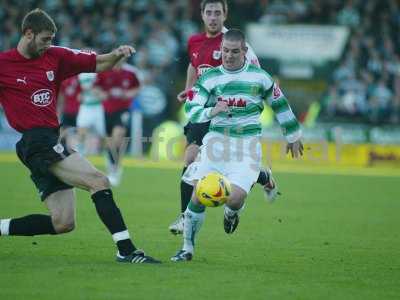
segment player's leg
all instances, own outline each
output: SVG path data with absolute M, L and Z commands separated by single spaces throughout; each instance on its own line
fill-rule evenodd
M 270 167 L 266 167 L 261 169 L 258 177 L 257 182 L 259 184 L 263 187 L 265 197 L 269 202 L 273 202 L 280 193 L 279 193 L 277 185 L 275 180 L 272 175 L 272 171 Z
M 61 143 L 66 145 L 70 149 L 75 147 L 73 147 L 76 143 L 76 123 L 77 115 L 71 114 L 63 114 L 62 121 L 62 125 L 60 129 L 60 137 Z
M 77 127 L 77 140 L 78 138 L 77 148 L 78 152 L 84 155 L 86 154 L 86 150 L 85 143 L 87 135 L 88 129 L 89 128 L 81 127 Z
M 148 256 L 145 256 L 144 253 L 136 251 L 137 249 L 132 242 L 129 232 L 126 226 L 121 213 L 114 200 L 108 179 L 105 175 L 98 170 L 88 161 L 77 153 L 74 153 L 60 161 L 54 164 L 50 167 L 50 171 L 58 178 L 62 181 L 72 186 L 87 190 L 90 192 L 99 217 L 112 235 L 112 237 L 118 248 L 117 261 L 140 263 L 156 263 L 158 261 Z
M 208 131 L 209 127 L 209 122 L 207 123 L 195 124 L 189 123 L 185 126 L 184 131 L 187 141 L 187 146 L 185 150 L 184 159 L 184 166 L 182 172 L 182 177 L 187 172 L 191 165 L 195 160 L 199 152 L 199 149 L 202 144 L 202 140 Z M 184 218 L 184 213 L 193 193 L 193 185 L 189 184 L 181 178 L 180 186 L 181 208 L 181 213 L 178 217 L 169 227 L 170 232 L 174 234 L 180 234 L 183 232 Z
M 53 193 L 48 196 L 44 201 L 49 211 L 54 229 L 57 234 L 70 232 L 70 231 L 74 230 L 76 217 L 75 200 L 76 199 L 74 189 L 65 189 Z
M 24 134 L 20 141 L 16 145 L 16 152 L 20 160 L 31 172 L 31 178 L 35 185 L 38 191 L 42 201 L 46 200 L 49 196 L 58 192 L 66 197 L 72 193 L 71 189 L 72 187 L 59 180 L 54 176 L 47 172 L 47 162 L 55 159 L 59 159 L 59 155 L 66 155 L 69 153 L 64 151 L 59 151 L 60 147 L 53 146 L 57 141 L 57 135 L 50 129 L 34 130 Z M 0 220 L 0 235 L 9 235 L 30 236 L 46 234 L 57 234 L 53 224 L 51 216 L 43 214 L 31 214 L 22 217 L 5 219 Z M 46 148 L 46 141 L 51 145 L 48 151 L 42 149 Z
M 195 160 L 199 152 L 200 147 L 201 146 L 195 143 L 191 143 L 189 144 L 188 144 L 185 150 L 184 157 L 184 166 L 182 171 L 182 175 L 185 174 L 185 173 L 188 168 Z M 184 212 L 191 198 L 191 196 L 193 192 L 193 186 L 187 183 L 183 180 L 181 178 L 180 190 L 181 188 L 181 212 Z
M 196 236 L 199 231 L 204 221 L 205 215 L 205 206 L 200 203 L 196 196 L 194 192 L 184 214 L 183 242 L 182 249 L 177 252 L 175 256 L 171 257 L 171 260 L 176 262 L 181 261 L 190 261 L 193 256 Z
M 232 188 L 232 192 L 224 207 L 224 228 L 225 232 L 229 234 L 233 233 L 236 229 L 239 223 L 239 216 L 244 207 L 244 201 L 248 193 L 240 187 L 234 184 L 231 184 Z
M 195 192 L 193 192 L 190 200 L 184 213 L 183 240 L 183 244 L 182 249 L 177 252 L 176 255 L 171 258 L 172 261 L 187 261 L 191 260 L 194 252 L 195 240 L 197 234 L 200 230 L 205 218 L 205 206 L 201 204 L 197 197 Z M 206 142 L 206 143 L 201 149 L 198 156 L 198 160 L 195 162 L 196 168 L 192 169 L 190 176 L 186 176 L 185 179 L 189 183 L 195 186 L 200 178 L 211 172 L 215 171 L 223 173 L 223 162 L 218 162 L 211 156 L 209 154 L 210 146 L 212 150 L 213 145 Z
M 42 201 L 47 205 L 50 215 L 40 214 L 32 214 L 17 218 L 7 219 L 0 220 L 1 235 L 30 236 L 48 234 L 59 234 L 69 232 L 74 229 L 75 221 L 75 197 L 73 189 L 50 174 L 46 176 L 41 176 L 33 175 L 31 176 L 36 186 L 40 192 Z
M 87 105 L 81 104 L 77 117 L 76 123 L 77 129 L 77 139 L 78 141 L 77 146 L 78 152 L 84 155 L 86 152 L 85 142 L 89 131 L 93 123 L 92 113 L 92 109 L 91 107 Z
M 230 138 L 230 148 L 231 158 L 225 167 L 226 176 L 230 182 L 232 187 L 232 193 L 228 199 L 224 208 L 224 229 L 226 233 L 230 234 L 235 231 L 239 223 L 239 216 L 244 208 L 244 201 L 256 181 L 260 171 L 261 165 L 261 145 L 257 137 L 250 137 L 246 138 Z M 241 145 L 240 147 L 236 145 Z
M 193 185 L 189 184 L 185 180 L 181 178 L 180 186 L 181 208 L 181 212 L 177 219 L 169 226 L 169 231 L 173 234 L 183 234 L 184 218 L 184 213 L 187 207 L 193 193 Z M 188 170 L 194 161 L 199 151 L 199 146 L 195 144 L 190 144 L 185 148 L 184 161 L 184 166 L 182 172 L 183 177 L 188 171 Z
M 118 125 L 113 127 L 111 135 L 107 141 L 107 148 L 109 165 L 108 168 L 108 177 L 112 185 L 116 186 L 120 183 L 122 174 L 122 170 L 121 163 L 122 157 L 126 150 L 125 136 L 127 131 L 125 127 Z
M 261 170 L 257 183 L 261 184 L 263 187 L 265 197 L 269 202 L 273 202 L 280 193 L 278 190 L 278 187 L 274 178 L 272 174 L 272 172 L 271 168 L 267 167 Z M 264 184 L 260 182 L 260 177 L 263 177 L 262 181 L 265 182 Z

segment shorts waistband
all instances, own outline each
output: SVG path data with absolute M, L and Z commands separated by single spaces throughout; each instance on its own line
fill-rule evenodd
M 36 135 L 36 134 L 40 135 L 53 134 L 51 135 L 57 134 L 57 136 L 60 132 L 60 128 L 58 127 L 54 127 L 56 128 L 33 128 L 26 130 L 22 131 L 22 137 L 24 137 L 32 135 Z

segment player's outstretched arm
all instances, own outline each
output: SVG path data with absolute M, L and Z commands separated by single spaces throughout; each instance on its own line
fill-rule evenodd
M 180 92 L 177 96 L 177 100 L 180 102 L 184 102 L 186 100 L 187 96 L 187 91 L 193 87 L 196 81 L 196 70 L 192 65 L 190 62 L 187 69 L 187 74 L 186 81 L 185 90 Z
M 136 52 L 134 48 L 130 46 L 126 45 L 122 45 L 110 52 L 105 54 L 97 55 L 96 60 L 96 72 L 99 72 L 111 69 L 112 68 L 122 59 L 127 58 L 134 54 Z

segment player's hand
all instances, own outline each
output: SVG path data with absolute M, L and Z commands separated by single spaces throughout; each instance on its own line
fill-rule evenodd
M 126 45 L 122 45 L 117 48 L 113 50 L 113 53 L 117 56 L 119 57 L 123 57 L 127 58 L 133 55 L 137 51 L 131 46 Z
M 213 117 L 217 115 L 221 112 L 229 112 L 230 110 L 230 109 L 227 102 L 223 101 L 218 101 L 215 106 L 211 111 L 210 115 Z
M 292 158 L 298 158 L 303 155 L 304 148 L 302 143 L 301 140 L 298 140 L 292 143 L 288 143 L 286 147 L 286 153 L 289 153 L 289 150 L 291 153 Z
M 181 91 L 177 96 L 177 100 L 181 103 L 186 101 L 187 97 L 187 91 L 185 90 L 183 91 Z

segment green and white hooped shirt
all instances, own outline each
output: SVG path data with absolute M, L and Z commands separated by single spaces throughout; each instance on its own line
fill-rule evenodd
M 191 123 L 199 123 L 206 122 L 211 120 L 210 131 L 215 131 L 223 133 L 233 137 L 240 137 L 261 135 L 262 127 L 259 119 L 260 115 L 264 108 L 264 103 L 267 102 L 271 107 L 275 113 L 277 119 L 288 142 L 293 142 L 297 140 L 301 137 L 301 131 L 299 123 L 294 115 L 286 98 L 278 86 L 267 72 L 260 68 L 246 62 L 241 69 L 234 71 L 225 70 L 222 65 L 211 69 L 204 73 L 198 80 L 188 95 L 188 99 L 185 105 L 185 111 Z M 224 101 L 228 103 L 230 109 L 230 113 L 220 113 L 212 118 L 210 118 L 210 114 L 217 101 Z

